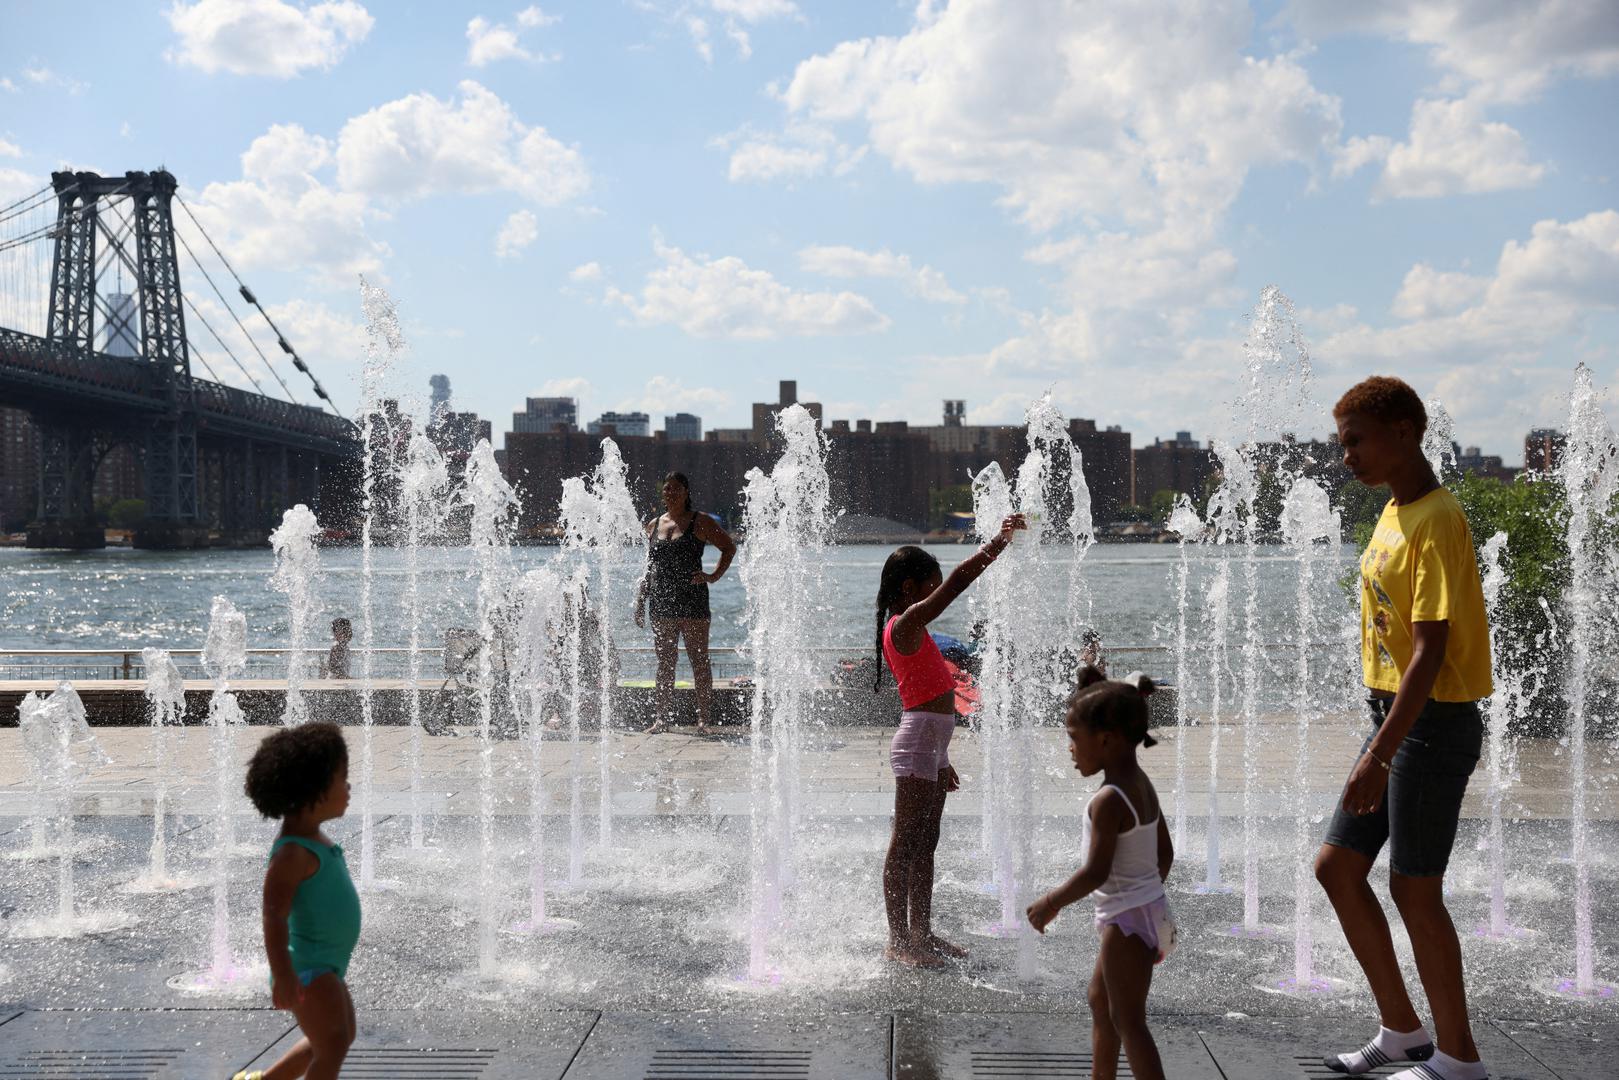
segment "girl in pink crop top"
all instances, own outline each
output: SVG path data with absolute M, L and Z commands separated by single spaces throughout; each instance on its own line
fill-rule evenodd
M 947 749 L 955 723 L 955 676 L 928 632 L 928 627 L 995 559 L 1010 540 L 1013 529 L 1025 528 L 1021 515 L 1013 515 L 1004 520 L 997 535 L 945 577 L 935 556 L 917 546 L 904 546 L 893 552 L 884 564 L 876 605 L 877 674 L 873 692 L 881 690 L 884 661 L 893 672 L 899 689 L 903 714 L 890 748 L 890 760 L 897 781 L 893 833 L 882 873 L 890 938 L 884 957 L 910 966 L 935 968 L 949 958 L 964 958 L 967 952 L 934 934 L 931 925 L 934 858 L 946 794 L 959 788 L 959 777 L 949 762 Z

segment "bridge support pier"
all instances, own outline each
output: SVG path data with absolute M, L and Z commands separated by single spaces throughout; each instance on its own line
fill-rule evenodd
M 104 530 L 96 520 L 93 499 L 93 480 L 98 457 L 94 433 L 64 417 L 39 417 L 36 422 L 39 435 L 39 499 L 37 519 L 28 526 L 26 543 L 29 548 L 96 549 L 106 547 Z

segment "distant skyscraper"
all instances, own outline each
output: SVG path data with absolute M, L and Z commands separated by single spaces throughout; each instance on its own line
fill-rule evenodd
M 435 374 L 430 377 L 431 394 L 428 420 L 429 426 L 439 421 L 443 415 L 449 411 L 451 398 L 450 380 L 446 374 Z
M 700 417 L 684 412 L 664 417 L 664 429 L 666 437 L 669 441 L 702 441 L 702 422 Z
M 135 295 L 120 293 L 108 294 L 108 316 L 105 322 L 106 335 L 104 349 L 107 354 L 122 357 L 135 357 L 140 355 L 140 334 Z
M 576 399 L 563 397 L 532 397 L 526 399 L 526 407 L 524 412 L 513 414 L 512 433 L 543 434 L 559 431 L 568 432 L 578 430 L 578 404 Z
M 619 436 L 650 436 L 651 432 L 650 418 L 649 414 L 642 412 L 621 413 L 609 411 L 602 414 L 599 418 L 588 425 L 588 433 L 593 435 L 602 434 L 605 427 L 612 427 Z

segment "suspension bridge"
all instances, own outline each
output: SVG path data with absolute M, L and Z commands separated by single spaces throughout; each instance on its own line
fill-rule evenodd
M 37 509 L 28 527 L 28 546 L 83 549 L 105 545 L 94 507 L 95 473 L 114 446 L 128 446 L 138 464 L 146 513 L 132 540 L 136 547 L 176 549 L 222 543 L 260 544 L 285 509 L 300 501 L 318 507 L 324 493 L 352 491 L 361 448 L 358 427 L 337 412 L 325 390 L 180 195 L 174 175 L 162 169 L 107 177 L 86 171 L 52 173 L 50 184 L 0 209 L 0 406 L 27 411 L 35 436 Z M 287 375 L 318 403 L 301 402 Z M 182 254 L 188 281 L 200 302 L 182 288 Z M 186 216 L 177 229 L 175 206 Z

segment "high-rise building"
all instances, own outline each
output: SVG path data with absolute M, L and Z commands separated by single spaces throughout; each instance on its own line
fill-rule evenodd
M 576 398 L 562 397 L 531 397 L 526 399 L 526 407 L 524 412 L 513 414 L 512 433 L 539 434 L 578 431 L 578 402 Z
M 428 415 L 428 426 L 432 425 L 440 419 L 441 415 L 449 411 L 451 400 L 451 387 L 449 377 L 443 374 L 436 374 L 431 376 L 429 381 L 431 392 L 430 403 Z
M 959 428 L 965 424 L 966 412 L 966 400 L 955 399 L 957 400 L 945 400 L 943 410 L 943 426 Z
M 1565 434 L 1559 430 L 1542 428 L 1532 430 L 1524 439 L 1524 470 L 1530 473 L 1549 473 L 1556 469 L 1559 463 L 1566 440 Z
M 701 441 L 703 436 L 701 417 L 682 412 L 674 415 L 664 417 L 664 434 L 669 441 Z
M 121 293 L 112 293 L 107 296 L 108 309 L 105 324 L 105 337 L 103 351 L 110 355 L 122 357 L 135 357 L 140 355 L 140 329 L 135 295 Z
M 1212 453 L 1193 438 L 1190 431 L 1177 431 L 1174 440 L 1155 439 L 1153 445 L 1133 450 L 1133 503 L 1150 506 L 1157 492 L 1166 490 L 1185 495 L 1197 500 L 1206 494 L 1215 471 L 1215 464 Z
M 29 413 L 21 409 L 0 407 L 0 533 L 18 531 L 37 513 L 38 450 L 36 430 Z
M 602 413 L 599 418 L 588 425 L 587 433 L 593 435 L 607 434 L 609 429 L 618 436 L 630 437 L 634 436 L 647 437 L 651 434 L 650 416 L 644 412 L 634 412 L 622 413 L 610 411 Z

